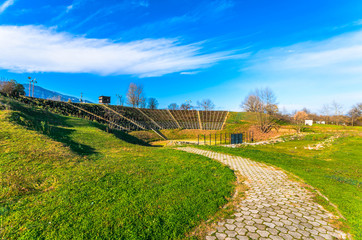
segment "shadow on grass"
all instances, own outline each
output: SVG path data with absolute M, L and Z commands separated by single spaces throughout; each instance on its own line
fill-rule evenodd
M 1 99 L 11 106 L 11 109 L 16 111 L 11 113 L 10 121 L 14 122 L 18 124 L 26 127 L 29 129 L 34 130 L 47 136 L 56 141 L 61 142 L 70 147 L 71 150 L 77 154 L 82 156 L 86 155 L 90 155 L 96 153 L 95 149 L 87 145 L 79 143 L 74 141 L 70 136 L 75 130 L 66 128 L 75 127 L 67 122 L 67 117 L 62 116 L 43 110 L 32 107 L 28 107 L 15 101 L 8 99 Z
M 146 142 L 131 135 L 122 131 L 115 129 L 111 129 L 109 128 L 105 125 L 95 122 L 90 122 L 91 126 L 95 127 L 105 132 L 112 134 L 117 138 L 128 143 L 137 145 L 146 146 L 152 146 Z
M 48 111 L 33 107 L 29 107 L 23 104 L 7 98 L 0 99 L 7 104 L 10 105 L 12 110 L 16 110 L 18 112 L 13 112 L 10 120 L 18 124 L 46 135 L 56 141 L 61 142 L 69 146 L 72 151 L 81 156 L 88 156 L 97 153 L 93 147 L 83 144 L 77 142 L 72 139 L 71 134 L 76 130 L 69 129 L 80 123 L 76 122 L 73 125 L 68 116 L 67 117 L 52 113 Z M 90 121 L 84 123 L 108 133 L 112 134 L 119 139 L 128 143 L 145 146 L 149 146 L 149 144 L 137 138 L 119 130 L 110 129 L 105 125 L 95 122 Z

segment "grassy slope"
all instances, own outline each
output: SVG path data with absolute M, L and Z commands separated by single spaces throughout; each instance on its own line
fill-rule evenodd
M 347 219 L 347 224 L 351 227 L 351 231 L 356 239 L 362 239 L 362 194 L 361 190 L 362 182 L 362 176 L 361 172 L 362 166 L 362 138 L 355 134 L 345 136 L 336 140 L 332 145 L 323 150 L 305 150 L 304 146 L 315 144 L 322 140 L 326 137 L 325 133 L 308 136 L 303 140 L 292 141 L 273 145 L 253 146 L 238 148 L 212 147 L 208 146 L 200 147 L 216 151 L 250 158 L 254 160 L 268 163 L 282 168 L 293 173 L 302 178 L 309 184 L 320 190 L 324 194 L 334 203 L 338 206 L 342 213 Z
M 214 214 L 220 206 L 226 203 L 225 197 L 230 196 L 233 188 L 232 183 L 235 179 L 231 170 L 214 161 L 206 158 L 169 149 L 161 149 L 142 146 L 141 142 L 131 136 L 118 132 L 112 134 L 105 132 L 104 126 L 84 120 L 56 115 L 44 111 L 31 109 L 10 101 L 12 108 L 22 111 L 0 111 L 0 224 L 0 238 L 11 239 L 133 239 L 176 239 L 181 238 L 201 221 Z

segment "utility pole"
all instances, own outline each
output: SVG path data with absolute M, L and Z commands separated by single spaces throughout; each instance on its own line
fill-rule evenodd
M 34 77 L 34 80 L 32 80 L 33 84 L 32 95 L 33 98 L 34 96 L 34 87 L 35 83 L 37 83 L 36 79 Z
M 32 81 L 30 76 L 28 77 L 29 81 L 29 93 L 28 94 L 30 98 L 31 95 L 31 83 Z
M 116 96 L 118 99 L 119 105 L 123 106 L 123 98 L 122 100 L 123 96 L 122 95 L 116 94 Z
M 81 95 L 80 102 L 83 103 L 83 93 L 81 91 Z

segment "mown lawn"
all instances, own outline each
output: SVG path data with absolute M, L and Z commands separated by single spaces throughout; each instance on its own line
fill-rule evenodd
M 2 99 L 12 106 L 15 111 L 0 111 L 0 239 L 181 239 L 197 225 L 217 212 L 220 206 L 224 205 L 232 194 L 235 177 L 230 169 L 205 157 L 198 156 L 170 149 L 154 148 L 125 133 L 119 132 L 108 133 L 105 126 L 85 120 L 57 115 L 40 110 L 31 109 L 15 102 Z
M 356 134 L 345 135 L 333 142 L 331 146 L 327 147 L 323 150 L 305 150 L 304 146 L 312 145 L 322 141 L 332 135 L 323 133 L 324 134 L 315 134 L 307 136 L 303 139 L 270 145 L 250 146 L 239 148 L 228 148 L 219 146 L 198 146 L 201 148 L 249 158 L 258 161 L 264 162 L 284 169 L 302 178 L 309 184 L 318 189 L 329 198 L 331 202 L 337 205 L 339 209 L 346 218 L 351 231 L 355 239 L 362 239 L 362 176 L 361 172 L 362 168 L 362 139 L 360 135 Z

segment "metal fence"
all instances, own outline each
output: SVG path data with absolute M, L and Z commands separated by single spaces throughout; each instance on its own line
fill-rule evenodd
M 231 133 L 233 134 L 228 133 L 208 134 L 204 134 L 198 135 L 197 144 L 200 145 L 217 145 L 234 144 L 238 144 L 248 142 L 254 142 L 254 135 L 252 131 L 247 131 L 249 132 L 237 133 Z

